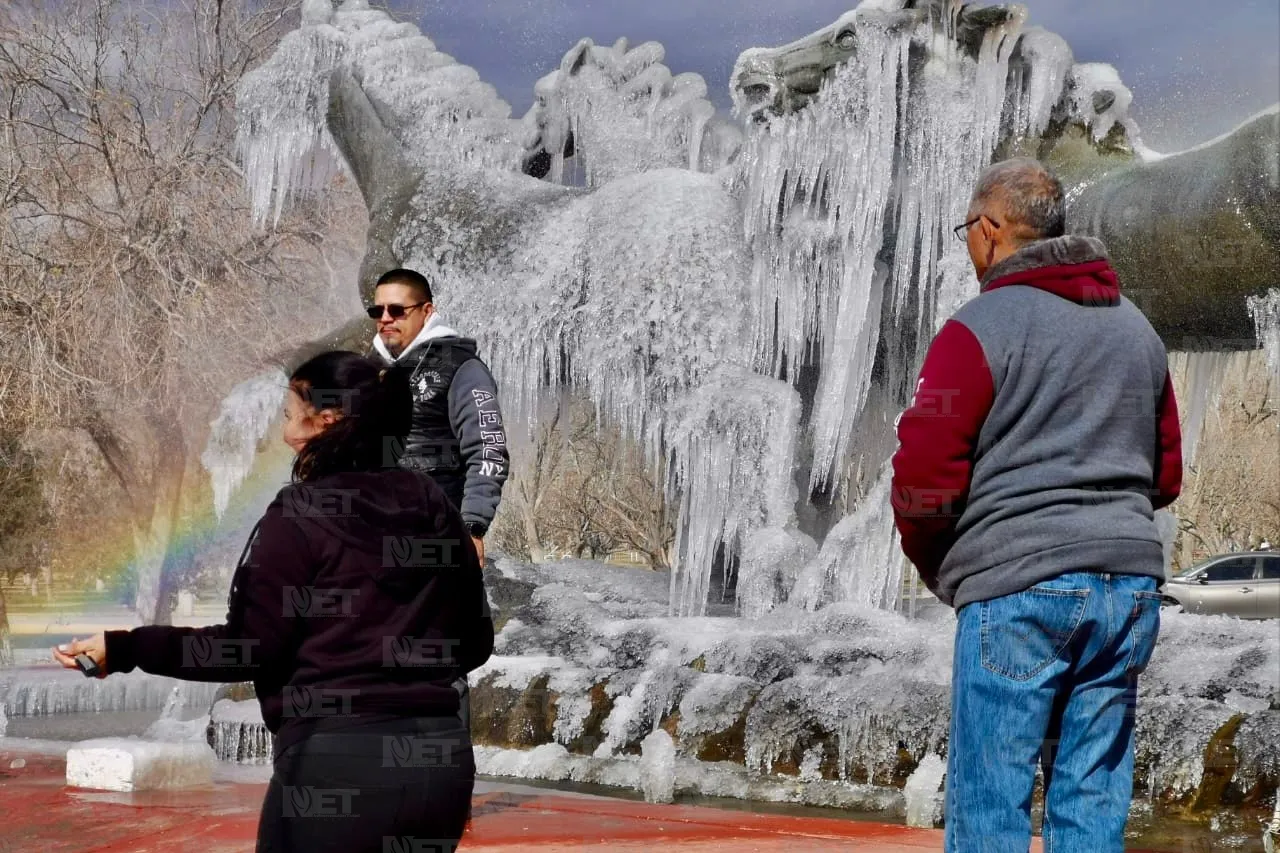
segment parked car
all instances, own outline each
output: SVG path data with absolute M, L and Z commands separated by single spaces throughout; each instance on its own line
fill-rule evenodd
M 1258 551 L 1215 556 L 1173 577 L 1164 588 L 1165 597 L 1173 599 L 1187 612 L 1215 615 L 1222 614 L 1248 619 L 1280 618 L 1280 551 Z

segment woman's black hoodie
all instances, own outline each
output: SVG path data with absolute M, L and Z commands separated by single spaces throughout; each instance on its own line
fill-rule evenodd
M 235 573 L 226 624 L 202 628 L 155 626 L 106 633 L 108 672 L 140 670 L 204 683 L 253 681 L 267 728 L 275 734 L 277 753 L 313 729 L 338 727 L 367 718 L 452 715 L 458 712 L 459 695 L 451 682 L 484 663 L 493 651 L 494 631 L 477 556 L 460 516 L 437 485 L 426 476 L 401 469 L 343 474 L 285 487 L 267 509 Z

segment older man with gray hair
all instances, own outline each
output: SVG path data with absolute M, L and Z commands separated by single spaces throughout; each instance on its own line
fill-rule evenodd
M 1063 188 L 1038 161 L 1019 159 L 996 164 L 982 174 L 958 237 L 965 240 L 982 290 L 943 326 L 929 349 L 911 406 L 899 418 L 892 501 L 904 551 L 935 595 L 957 610 L 946 799 L 946 850 L 958 853 L 1027 851 L 1031 840 L 1030 807 L 1037 763 L 1044 769 L 1046 853 L 1120 853 L 1132 790 L 1135 683 L 1151 657 L 1158 631 L 1164 551 L 1153 513 L 1177 498 L 1181 484 L 1180 433 L 1165 347 L 1142 313 L 1123 296 L 1101 241 L 1066 234 Z

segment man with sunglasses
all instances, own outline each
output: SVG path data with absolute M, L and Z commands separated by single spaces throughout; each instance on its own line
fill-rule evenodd
M 485 554 L 483 539 L 496 513 L 509 469 L 507 444 L 494 378 L 477 354 L 476 342 L 447 326 L 434 306 L 430 281 L 419 272 L 401 268 L 383 273 L 374 288 L 374 302 L 366 311 L 378 327 L 373 351 L 393 370 L 406 372 L 413 399 L 412 427 L 398 456 L 400 466 L 428 473 L 460 512 L 483 567 Z M 453 684 L 460 694 L 459 718 L 469 727 L 469 687 L 465 676 Z M 488 602 L 479 603 L 487 612 Z
M 1182 471 L 1178 416 L 1164 345 L 1142 313 L 1124 297 L 1102 242 L 1065 233 L 1064 195 L 1059 181 L 1036 160 L 1018 159 L 996 164 L 982 174 L 957 237 L 965 241 L 981 291 L 942 326 L 927 353 L 912 404 L 899 418 L 892 501 L 903 549 L 934 594 L 957 610 L 946 792 L 946 852 L 1027 851 L 1031 840 L 1030 807 L 1037 763 L 1044 769 L 1044 849 L 1120 853 L 1133 785 L 1133 741 L 1137 678 L 1149 663 L 1158 633 L 1165 556 L 1154 514 L 1179 495 Z
M 476 342 L 447 326 L 433 304 L 430 282 L 423 275 L 411 269 L 393 269 L 379 277 L 367 315 L 377 324 L 374 352 L 393 370 L 406 372 L 413 395 L 414 411 L 412 427 L 400 454 L 400 465 L 430 474 L 460 512 L 483 564 L 485 535 L 495 515 L 509 470 L 508 448 L 495 383 L 485 363 L 478 357 Z

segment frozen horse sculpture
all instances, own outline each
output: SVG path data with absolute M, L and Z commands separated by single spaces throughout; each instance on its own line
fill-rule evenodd
M 900 584 L 882 465 L 892 447 L 891 418 L 904 402 L 923 347 L 938 322 L 977 290 L 961 246 L 946 233 L 962 216 L 977 172 L 1001 152 L 1027 150 L 1075 169 L 1077 194 L 1101 193 L 1121 165 L 1139 187 L 1151 183 L 1128 108 L 1131 96 L 1108 66 L 1077 65 L 1060 37 L 1026 26 L 1020 6 L 976 8 L 951 0 L 868 0 L 831 26 L 791 46 L 743 53 L 733 77 L 735 103 L 749 123 L 747 135 L 714 116 L 700 77 L 670 74 L 658 45 L 574 46 L 557 71 L 537 83 L 537 104 L 521 122 L 476 73 L 441 52 L 415 28 L 355 1 L 307 0 L 302 26 L 242 86 L 239 103 L 246 165 L 258 215 L 266 219 L 308 182 L 307 169 L 328 159 L 345 161 L 365 197 L 371 223 L 361 287 L 392 265 L 419 267 L 439 280 L 443 308 L 463 326 L 482 331 L 509 410 L 528 414 L 542 392 L 572 385 L 645 445 L 681 506 L 677 565 L 672 574 L 671 609 L 680 615 L 704 613 L 713 564 L 736 565 L 739 609 L 753 616 L 788 598 L 811 608 L 832 600 L 891 605 Z M 584 162 L 578 187 L 561 184 L 569 158 Z M 369 331 L 356 323 L 324 343 L 351 342 Z M 1201 196 L 1216 199 L 1234 178 L 1219 176 Z M 1264 116 L 1260 146 L 1276 137 Z M 1125 220 L 1102 216 L 1124 237 Z
M 719 541 L 737 539 L 754 527 L 788 525 L 795 501 L 788 488 L 799 397 L 785 382 L 752 371 L 747 316 L 741 307 L 749 261 L 739 205 L 724 183 L 712 175 L 669 169 L 630 174 L 590 192 L 534 179 L 520 172 L 521 134 L 526 130 L 473 72 L 440 52 L 415 29 L 354 2 L 326 14 L 322 3 L 308 5 L 305 26 L 285 38 L 274 58 L 247 79 L 240 95 L 249 168 L 262 214 L 288 195 L 299 156 L 317 143 L 333 146 L 354 174 L 370 211 L 369 249 L 362 276 L 365 283 L 381 269 L 408 264 L 439 279 L 442 306 L 462 327 L 483 330 L 490 364 L 502 382 L 505 406 L 515 414 L 531 412 L 541 388 L 563 384 L 582 388 L 606 412 L 649 447 L 654 459 L 670 457 L 672 485 L 713 522 L 683 525 L 683 563 L 711 564 Z

